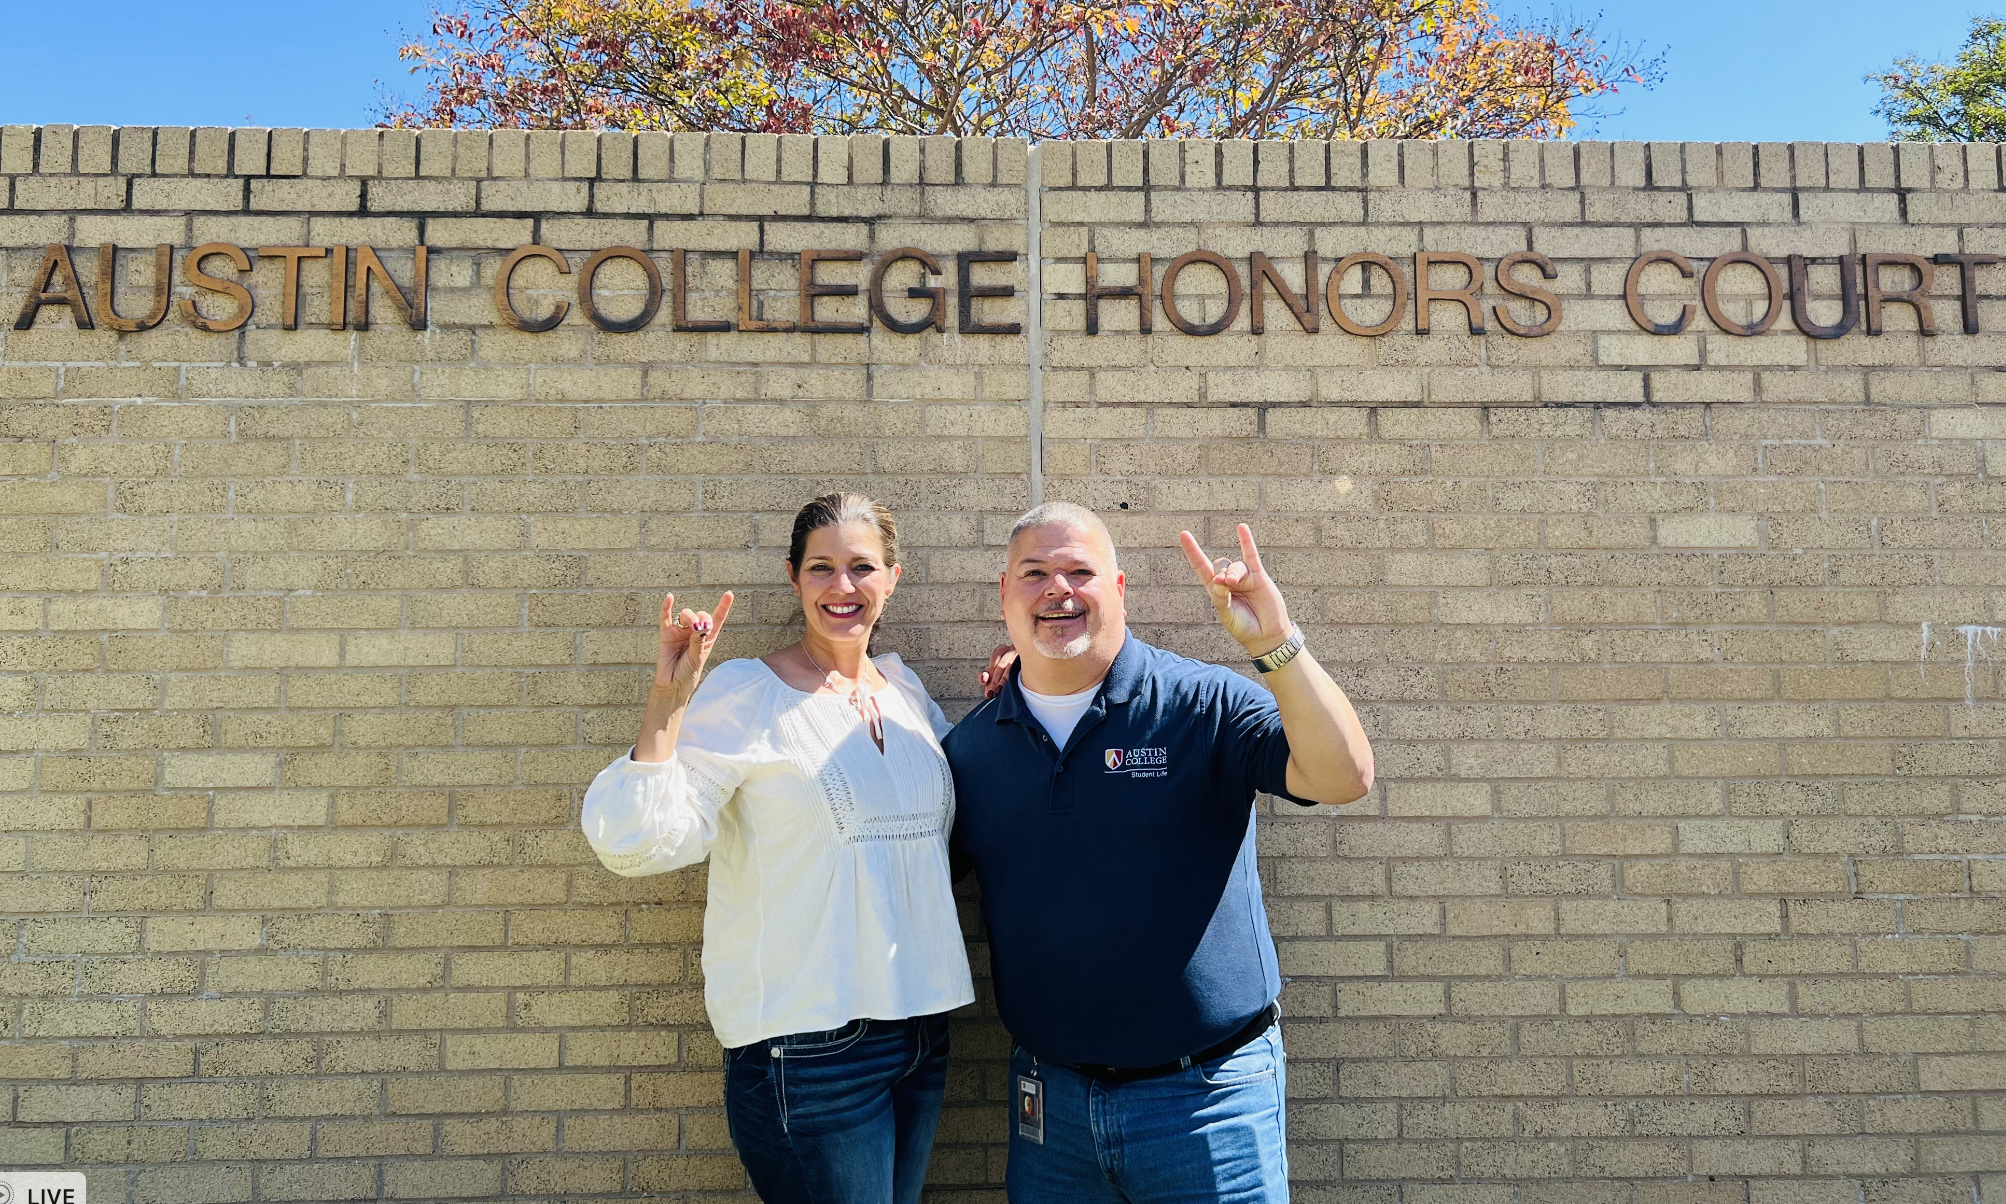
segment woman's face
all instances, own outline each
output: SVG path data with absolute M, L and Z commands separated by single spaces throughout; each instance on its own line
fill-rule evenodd
M 882 540 L 874 525 L 863 523 L 843 523 L 819 527 L 807 536 L 800 565 L 790 573 L 794 590 L 801 600 L 809 629 L 834 642 L 866 638 L 898 582 L 900 567 L 886 564 Z

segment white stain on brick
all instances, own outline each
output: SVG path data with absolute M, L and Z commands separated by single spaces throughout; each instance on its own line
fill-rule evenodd
M 1965 683 L 1965 702 L 1968 707 L 1974 705 L 1974 682 L 1976 661 L 1981 652 L 1989 662 L 1991 648 L 1997 643 L 2002 629 L 1995 626 L 1967 624 L 1959 626 L 1958 631 L 1964 636 L 1966 648 L 1964 675 Z

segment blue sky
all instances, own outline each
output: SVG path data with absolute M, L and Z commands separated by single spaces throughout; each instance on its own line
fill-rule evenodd
M 426 0 L 343 0 L 330 4 L 293 0 L 69 0 L 0 0 L 0 29 L 13 47 L 42 47 L 42 70 L 0 72 L 0 123 L 47 122 L 201 125 L 348 126 L 371 124 L 379 113 L 379 82 L 395 90 L 414 87 L 395 55 L 399 31 L 422 32 L 431 9 Z M 1591 135 L 1609 138 L 1722 140 L 1874 140 L 1886 133 L 1870 111 L 1877 92 L 1860 78 L 1905 51 L 1943 58 L 1956 50 L 1975 7 L 1941 0 L 1626 0 L 1603 9 L 1601 29 L 1666 57 L 1667 79 L 1653 92 L 1632 91 L 1609 104 L 1618 111 L 1594 124 Z M 1535 0 L 1498 0 L 1506 13 L 1552 14 L 1555 6 Z
M 1984 7 L 1960 0 L 1620 0 L 1603 8 L 1599 27 L 1666 59 L 1666 80 L 1650 92 L 1631 90 L 1608 104 L 1616 113 L 1598 122 L 1596 136 L 1615 139 L 1749 141 L 1868 141 L 1886 138 L 1886 126 L 1870 112 L 1880 92 L 1861 78 L 1908 52 L 1946 60 L 1961 46 L 1973 14 L 2006 11 L 2006 0 Z M 1497 5 L 1502 12 L 1553 14 L 1553 5 L 1520 2 Z M 1574 7 L 1564 11 L 1593 15 L 1594 8 Z

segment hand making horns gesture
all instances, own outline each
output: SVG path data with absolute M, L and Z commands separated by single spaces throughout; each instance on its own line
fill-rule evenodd
M 1241 560 L 1210 559 L 1190 531 L 1181 532 L 1180 539 L 1184 552 L 1207 593 L 1226 631 L 1253 656 L 1260 656 L 1286 642 L 1292 629 L 1280 589 L 1264 568 L 1249 525 L 1243 523 L 1238 526 Z
M 698 612 L 685 608 L 678 614 L 675 609 L 675 595 L 667 595 L 661 609 L 657 665 L 650 700 L 664 702 L 670 715 L 681 710 L 693 695 L 721 628 L 732 607 L 733 595 L 728 590 L 721 597 L 714 612 Z

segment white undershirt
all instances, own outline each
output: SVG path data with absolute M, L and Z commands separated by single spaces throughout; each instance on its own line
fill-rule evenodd
M 1101 688 L 1099 682 L 1082 692 L 1066 695 L 1052 695 L 1037 693 L 1023 686 L 1020 680 L 1019 685 L 1028 707 L 1060 749 L 1064 749 L 1071 734 Z

